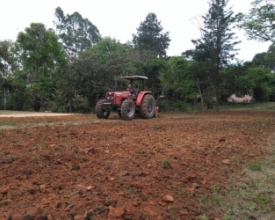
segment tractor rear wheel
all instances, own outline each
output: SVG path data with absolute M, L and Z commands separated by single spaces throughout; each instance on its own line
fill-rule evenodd
M 95 108 L 96 114 L 98 118 L 102 118 L 107 119 L 109 117 L 110 113 L 110 111 L 103 110 L 102 107 L 102 106 L 105 101 L 106 100 L 102 99 L 98 101 Z
M 155 100 L 153 96 L 151 95 L 146 95 L 143 99 L 140 110 L 141 117 L 146 119 L 153 118 L 155 115 Z
M 133 101 L 134 100 L 128 99 L 124 100 L 121 106 L 121 111 L 120 109 L 122 119 L 127 120 L 132 120 L 134 118 L 135 114 L 135 105 Z

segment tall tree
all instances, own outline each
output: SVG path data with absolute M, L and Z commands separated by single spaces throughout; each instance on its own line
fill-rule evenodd
M 235 21 L 234 13 L 231 8 L 227 9 L 227 5 L 229 0 L 211 0 L 209 3 L 209 9 L 206 15 L 202 17 L 204 22 L 204 26 L 201 30 L 202 35 L 201 39 L 196 40 L 192 40 L 196 47 L 195 51 L 197 55 L 198 55 L 196 59 L 200 61 L 207 62 L 209 66 L 207 71 L 205 72 L 211 80 L 211 85 L 213 89 L 216 100 L 216 110 L 219 111 L 219 98 L 221 91 L 222 79 L 221 70 L 233 60 L 237 50 L 234 47 L 240 42 L 236 40 L 235 34 L 231 30 L 232 26 Z
M 14 44 L 10 41 L 4 40 L 6 41 L 0 41 L 0 75 L 3 76 L 4 76 L 12 72 L 16 65 L 15 59 L 13 55 L 12 49 Z
M 59 37 L 62 41 L 62 43 L 67 55 L 72 56 L 76 56 L 79 52 L 83 51 L 98 42 L 101 38 L 100 32 L 96 26 L 90 22 L 87 18 L 83 18 L 78 12 L 74 12 L 73 14 L 69 15 L 65 15 L 62 9 L 59 6 L 55 11 L 55 15 L 56 19 L 55 23 L 56 27 L 56 31 Z
M 169 32 L 162 33 L 163 29 L 163 28 L 160 21 L 158 21 L 156 14 L 151 12 L 146 17 L 145 21 L 141 22 L 139 27 L 137 29 L 137 34 L 133 34 L 133 43 L 135 47 L 136 48 L 141 51 L 145 51 L 147 50 L 151 51 L 155 51 L 157 55 L 161 57 L 165 57 L 166 55 L 166 50 L 168 49 L 170 42 Z
M 59 72 L 61 67 L 65 65 L 65 58 L 63 50 L 61 45 L 58 41 L 58 39 L 53 30 L 47 30 L 43 24 L 39 23 L 33 23 L 25 29 L 25 32 L 20 32 L 17 37 L 18 54 L 20 54 L 20 58 L 22 62 L 22 73 L 26 81 L 28 95 L 29 95 L 33 108 L 37 111 L 40 110 L 41 104 L 47 99 L 51 96 L 54 91 L 55 76 Z
M 74 106 L 74 100 L 77 96 L 77 92 L 71 89 L 76 87 L 74 87 L 75 77 L 79 78 L 75 75 L 75 69 L 73 65 L 76 61 L 79 53 L 83 52 L 97 43 L 101 38 L 100 32 L 97 27 L 86 18 L 83 18 L 77 11 L 70 15 L 69 14 L 65 15 L 62 9 L 59 6 L 55 11 L 55 20 L 56 32 L 59 38 L 62 42 L 63 47 L 66 53 L 69 58 L 68 60 L 70 64 L 69 65 L 65 75 L 64 74 L 65 86 L 65 99 L 69 104 L 69 111 L 77 110 Z
M 10 41 L 4 40 L 6 41 L 0 41 L 0 92 L 1 90 L 0 97 L 1 101 L 0 105 L 1 107 L 3 102 L 3 107 L 5 110 L 7 106 L 7 102 L 9 98 L 10 90 L 12 87 L 12 81 L 17 64 L 15 57 L 13 55 L 14 43 Z
M 274 45 L 275 41 L 275 5 L 274 0 L 255 0 L 251 3 L 252 7 L 247 15 L 240 13 L 238 14 L 239 22 L 239 27 L 244 29 L 250 40 L 251 39 L 252 39 L 264 42 L 269 41 L 273 43 Z

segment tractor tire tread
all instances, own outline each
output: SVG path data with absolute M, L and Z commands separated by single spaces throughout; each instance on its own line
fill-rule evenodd
M 155 107 L 156 105 L 154 97 L 151 95 L 145 95 L 142 101 L 141 107 L 140 110 L 141 117 L 145 119 L 149 119 L 154 117 L 155 115 Z

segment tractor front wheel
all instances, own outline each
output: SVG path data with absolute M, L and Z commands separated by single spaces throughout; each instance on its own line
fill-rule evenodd
M 102 118 L 107 119 L 109 117 L 110 113 L 110 111 L 103 110 L 102 107 L 102 106 L 105 101 L 106 100 L 102 99 L 98 101 L 95 108 L 96 114 L 98 118 Z
M 146 119 L 153 118 L 155 115 L 155 100 L 153 96 L 151 95 L 146 95 L 143 99 L 140 110 L 141 117 Z
M 120 112 L 121 114 L 121 118 L 125 120 L 132 120 L 134 118 L 135 114 L 135 104 L 132 99 L 127 99 L 122 103 Z

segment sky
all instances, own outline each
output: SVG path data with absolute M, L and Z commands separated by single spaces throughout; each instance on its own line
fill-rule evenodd
M 63 10 L 64 14 L 70 14 L 77 12 L 81 14 L 83 18 L 87 18 L 91 22 L 98 28 L 102 37 L 109 37 L 114 38 L 123 43 L 132 40 L 132 35 L 137 33 L 136 29 L 145 18 L 151 12 L 155 13 L 163 28 L 164 33 L 168 31 L 171 40 L 170 45 L 167 51 L 167 56 L 180 56 L 182 52 L 195 48 L 190 40 L 200 38 L 200 28 L 202 24 L 201 16 L 206 14 L 208 9 L 208 0 L 0 0 L 0 41 L 9 39 L 15 41 L 18 33 L 25 30 L 32 23 L 43 23 L 48 28 L 54 28 L 53 23 L 55 10 L 58 6 Z M 240 49 L 238 53 L 237 58 L 242 61 L 251 61 L 255 54 L 267 51 L 271 43 L 262 43 L 255 41 L 247 40 L 244 31 L 236 30 L 236 35 L 242 42 L 236 48 Z M 251 7 L 251 0 L 230 0 L 229 3 L 235 13 L 241 12 L 247 13 Z

